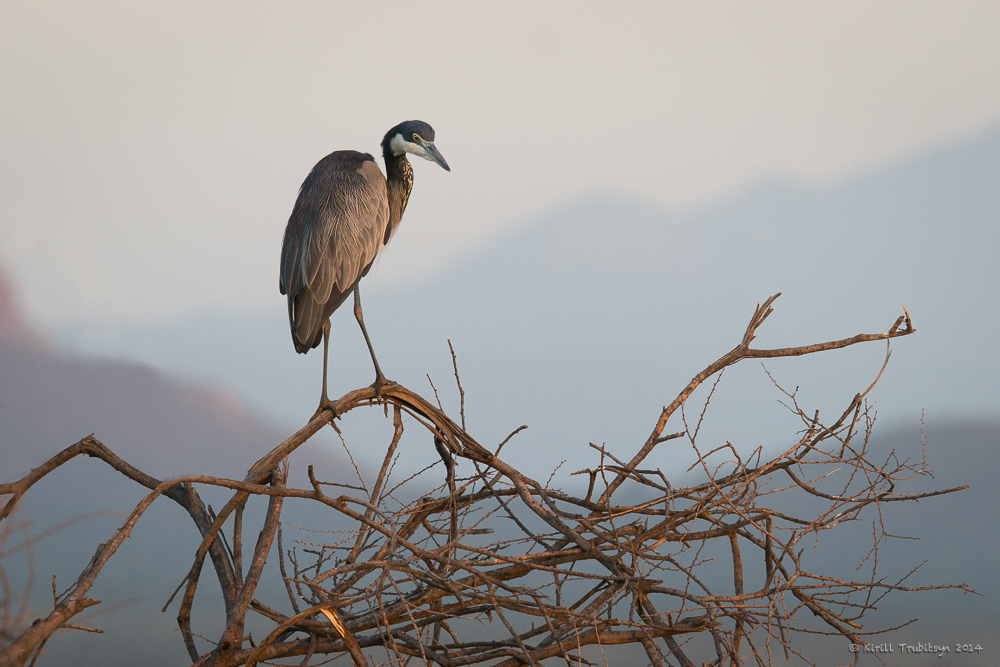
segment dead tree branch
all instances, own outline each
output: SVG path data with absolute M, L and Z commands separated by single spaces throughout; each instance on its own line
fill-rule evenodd
M 800 356 L 913 334 L 908 312 L 884 332 L 792 348 L 756 349 L 750 345 L 772 310 L 775 295 L 756 308 L 739 345 L 697 374 L 659 416 L 647 440 L 627 462 L 596 446 L 599 462 L 581 471 L 590 481 L 581 497 L 543 484 L 498 457 L 475 440 L 464 428 L 465 397 L 452 347 L 452 359 L 461 400 L 460 425 L 422 397 L 398 384 L 350 391 L 252 466 L 243 481 L 197 475 L 161 482 L 128 465 L 91 435 L 63 451 L 18 481 L 0 485 L 6 518 L 39 479 L 83 453 L 100 459 L 150 492 L 95 555 L 76 583 L 48 615 L 17 634 L 0 653 L 0 666 L 22 665 L 53 632 L 96 601 L 85 597 L 92 583 L 151 503 L 162 495 L 177 502 L 191 518 L 202 539 L 182 587 L 177 619 L 193 665 L 225 667 L 304 657 L 301 665 L 343 654 L 355 665 L 424 663 L 448 667 L 479 664 L 534 665 L 554 656 L 574 664 L 589 645 L 606 661 L 614 646 L 635 645 L 653 665 L 696 664 L 683 638 L 705 635 L 711 654 L 696 659 L 709 664 L 769 663 L 773 647 L 790 654 L 800 633 L 838 635 L 860 644 L 866 631 L 861 619 L 885 593 L 950 587 L 910 586 L 876 577 L 878 544 L 892 536 L 883 525 L 887 505 L 953 492 L 905 493 L 901 486 L 925 469 L 869 447 L 874 417 L 864 398 L 875 384 L 854 396 L 833 423 L 822 423 L 784 392 L 803 427 L 777 455 L 743 454 L 730 444 L 699 445 L 699 428 L 663 435 L 668 421 L 706 380 L 744 359 Z M 288 486 L 288 458 L 323 427 L 371 405 L 391 407 L 392 435 L 378 471 L 353 494 L 326 495 L 334 486 L 309 466 L 306 488 Z M 876 516 L 873 552 L 860 558 L 868 574 L 849 579 L 811 570 L 802 545 L 861 517 Z M 205 560 L 211 558 L 222 592 L 226 625 L 217 643 L 199 648 L 191 617 Z M 674 486 L 662 470 L 640 466 L 657 445 L 686 436 L 705 481 L 683 487 Z M 288 538 L 280 522 L 286 498 L 322 505 L 329 514 L 329 537 Z M 428 467 L 398 479 L 394 463 L 406 429 L 426 446 Z M 265 496 L 269 504 L 253 549 L 243 544 L 244 507 L 250 498 Z M 268 558 L 278 561 L 287 600 L 261 601 L 258 588 Z M 245 645 L 246 612 L 257 612 L 272 628 L 260 645 Z M 198 495 L 199 486 L 231 489 L 230 500 L 211 515 Z M 709 563 L 728 563 L 728 576 L 712 573 Z M 222 541 L 225 525 L 234 542 L 230 550 Z

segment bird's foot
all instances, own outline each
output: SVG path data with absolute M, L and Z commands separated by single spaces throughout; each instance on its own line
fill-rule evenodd
M 321 399 L 319 405 L 310 421 L 317 418 L 325 411 L 329 411 L 334 419 L 338 418 L 339 414 L 335 407 L 335 405 L 325 394 Z
M 382 395 L 382 389 L 387 386 L 395 384 L 393 381 L 386 379 L 384 375 L 378 371 L 375 381 L 371 386 L 374 387 L 376 399 L 381 399 Z

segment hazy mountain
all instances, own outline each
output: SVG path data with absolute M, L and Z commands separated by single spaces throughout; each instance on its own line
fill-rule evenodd
M 0 280 L 0 481 L 13 481 L 60 450 L 92 433 L 127 461 L 162 480 L 186 472 L 242 477 L 248 467 L 284 437 L 278 430 L 249 413 L 224 391 L 168 380 L 160 372 L 137 363 L 57 353 L 19 315 L 9 283 Z M 92 623 L 110 631 L 105 635 L 63 631 L 54 638 L 39 665 L 168 665 L 183 662 L 184 649 L 176 639 L 174 616 L 157 611 L 184 575 L 197 544 L 195 528 L 178 507 L 163 499 L 149 511 L 100 577 L 89 595 L 106 603 L 80 618 L 82 623 Z M 106 540 L 146 491 L 101 463 L 82 457 L 72 461 L 31 488 L 20 505 L 23 511 L 5 524 L 28 522 L 26 527 L 7 534 L 1 552 L 66 520 L 82 519 L 34 547 L 31 562 L 23 550 L 2 563 L 16 590 L 23 591 L 33 580 L 31 609 L 36 617 L 51 609 L 51 576 L 63 591 L 78 577 L 100 543 Z
M 936 665 L 988 665 L 997 646 L 992 632 L 1000 621 L 1000 589 L 983 556 L 1000 551 L 1000 537 L 989 509 L 1000 504 L 996 480 L 1000 425 L 995 422 L 939 424 L 921 435 L 918 428 L 883 429 L 870 448 L 881 456 L 894 449 L 901 458 L 920 457 L 925 443 L 934 478 L 918 478 L 906 490 L 925 491 L 969 484 L 972 488 L 959 494 L 884 508 L 886 527 L 895 535 L 912 539 L 887 540 L 880 551 L 880 570 L 887 579 L 898 578 L 926 560 L 909 585 L 968 583 L 986 597 L 968 596 L 952 591 L 889 596 L 869 619 L 866 627 L 891 627 L 919 616 L 919 623 L 874 639 L 892 642 L 977 643 L 985 646 L 985 653 L 934 659 Z M 26 396 L 52 396 L 48 401 L 22 401 L 3 422 L 3 478 L 11 478 L 10 460 L 40 461 L 54 427 L 46 423 L 54 411 L 74 416 L 58 423 L 68 429 L 97 423 L 99 435 L 121 433 L 116 449 L 132 460 L 160 469 L 190 468 L 200 460 L 238 474 L 279 436 L 273 429 L 244 417 L 240 423 L 253 425 L 257 433 L 248 435 L 210 405 L 190 398 L 211 393 L 193 394 L 134 364 L 97 360 L 59 361 L 42 352 L 27 356 L 22 347 L 0 346 L 4 397 L 12 395 L 11 386 L 27 389 Z M 107 631 L 102 636 L 79 632 L 62 632 L 49 643 L 40 665 L 116 666 L 185 664 L 185 656 L 173 617 L 176 604 L 165 614 L 158 610 L 183 577 L 196 544 L 194 528 L 170 502 L 162 501 L 149 512 L 101 576 L 92 593 L 105 603 L 78 621 Z M 52 537 L 37 548 L 35 610 L 43 614 L 47 603 L 44 582 L 55 573 L 62 587 L 69 583 L 89 559 L 97 543 L 105 539 L 142 493 L 105 466 L 78 460 L 33 489 L 24 503 L 35 534 L 67 518 L 99 510 L 118 512 L 119 516 L 89 519 Z M 843 525 L 822 542 L 817 556 L 806 554 L 806 563 L 814 570 L 852 578 L 871 543 L 869 524 Z M 196 629 L 209 636 L 221 606 L 207 577 L 197 604 Z M 932 664 L 928 656 L 903 655 L 897 651 L 885 663 L 906 666 Z M 100 387 L 104 400 L 92 400 L 85 391 L 70 391 L 45 383 L 54 376 L 62 385 Z M 845 664 L 836 642 L 823 644 L 817 655 L 828 655 L 820 664 Z M 145 402 L 156 402 L 158 410 L 138 410 L 149 418 L 143 425 L 130 413 Z M 219 448 L 229 453 L 226 462 L 198 453 Z M 268 571 L 264 589 L 274 593 L 278 573 Z M 8 574 L 24 576 L 25 570 L 8 564 Z M 292 518 L 291 536 L 297 525 L 311 525 L 299 517 Z M 163 458 L 159 452 L 168 445 L 176 458 Z M 5 427 L 20 422 L 18 430 Z
M 485 442 L 497 441 L 522 422 L 531 426 L 510 445 L 510 456 L 524 455 L 547 469 L 600 440 L 629 451 L 646 435 L 661 408 L 701 369 L 738 342 L 755 304 L 778 291 L 785 293 L 756 341 L 762 348 L 799 344 L 887 330 L 906 305 L 919 333 L 894 344 L 892 361 L 876 393 L 883 421 L 913 425 L 925 409 L 930 424 L 949 416 L 997 414 L 1000 403 L 1000 357 L 990 352 L 1000 316 L 995 290 L 1000 278 L 994 250 L 1000 245 L 1000 133 L 998 129 L 825 188 L 786 183 L 767 184 L 712 209 L 681 215 L 590 195 L 541 217 L 517 234 L 422 283 L 390 289 L 378 282 L 377 268 L 366 281 L 366 320 L 387 375 L 413 388 L 430 391 L 424 374 L 431 374 L 448 405 L 458 408 L 446 339 L 451 338 L 458 352 L 471 428 Z M 262 412 L 291 425 L 310 415 L 318 395 L 321 353 L 299 356 L 291 350 L 283 299 L 275 291 L 273 308 L 263 313 L 207 313 L 154 326 L 111 329 L 82 322 L 59 338 L 78 348 L 143 360 L 174 373 L 227 385 Z M 771 362 L 767 367 L 789 388 L 800 386 L 804 405 L 837 411 L 876 376 L 886 349 L 882 345 L 873 345 L 819 357 Z M 790 424 L 777 402 L 780 397 L 757 363 L 731 370 L 714 399 L 713 415 L 723 437 L 748 443 L 785 437 L 776 424 Z M 335 314 L 331 361 L 332 394 L 371 382 L 370 360 L 349 309 Z M 420 234 L 405 224 L 381 262 L 407 250 L 406 234 Z
M 6 480 L 91 431 L 128 459 L 155 474 L 204 471 L 239 475 L 282 434 L 247 414 L 216 391 L 173 383 L 157 372 L 135 363 L 56 355 L 27 326 L 20 326 L 15 337 L 0 339 L 0 467 Z M 1000 504 L 996 484 L 1000 424 L 970 421 L 934 425 L 921 436 L 918 427 L 881 429 L 871 449 L 883 453 L 895 448 L 901 458 L 921 456 L 924 441 L 935 477 L 918 479 L 909 490 L 928 490 L 970 484 L 972 488 L 959 494 L 885 508 L 886 525 L 895 534 L 921 540 L 889 540 L 880 551 L 881 570 L 889 580 L 928 560 L 909 584 L 969 583 L 986 598 L 943 592 L 889 596 L 867 626 L 889 627 L 919 616 L 921 622 L 884 636 L 890 642 L 980 643 L 986 652 L 962 657 L 951 655 L 933 664 L 987 665 L 997 647 L 991 633 L 1000 620 L 1000 589 L 982 557 L 1000 549 L 992 513 L 972 513 L 968 508 L 992 508 Z M 99 579 L 91 594 L 105 603 L 79 621 L 106 630 L 104 636 L 78 632 L 59 633 L 49 644 L 39 665 L 119 666 L 184 664 L 185 656 L 173 617 L 176 605 L 166 614 L 158 610 L 182 578 L 196 545 L 194 528 L 174 505 L 162 500 L 148 513 Z M 77 460 L 33 489 L 24 503 L 34 534 L 68 518 L 95 511 L 117 511 L 118 516 L 86 519 L 46 541 L 36 551 L 38 580 L 57 575 L 61 588 L 73 580 L 93 552 L 141 496 L 141 491 L 105 466 Z M 866 555 L 871 527 L 861 524 L 839 528 L 808 561 L 818 570 L 856 576 L 852 568 Z M 220 605 L 207 583 L 197 605 L 196 627 L 210 637 Z M 885 663 L 909 666 L 932 663 L 896 652 Z M 34 607 L 40 615 L 47 605 L 45 585 L 35 584 Z M 16 582 L 27 576 L 23 564 L 7 562 L 6 567 Z M 7 291 L 3 316 L 16 316 Z M 265 588 L 277 586 L 277 573 L 269 570 Z M 844 655 L 830 654 L 828 664 L 842 664 L 846 649 Z M 307 458 L 322 457 L 322 449 L 312 449 Z
M 11 279 L 0 266 L 0 340 L 34 350 L 40 349 L 43 345 L 41 338 L 27 323 L 19 306 Z
M 890 656 L 882 655 L 886 665 L 903 667 L 939 665 L 995 665 L 996 659 L 989 654 L 1000 649 L 996 628 L 1000 627 L 1000 582 L 992 565 L 993 555 L 1000 551 L 1000 535 L 993 509 L 1000 506 L 1000 491 L 995 483 L 1000 471 L 1000 425 L 996 420 L 952 422 L 924 430 L 928 466 L 933 470 L 933 477 L 923 476 L 900 486 L 911 492 L 925 492 L 967 485 L 971 488 L 953 494 L 882 508 L 887 531 L 898 537 L 883 541 L 878 554 L 879 569 L 886 581 L 896 579 L 919 567 L 904 585 L 917 587 L 933 584 L 970 584 L 980 596 L 953 591 L 938 591 L 891 594 L 881 601 L 866 623 L 866 628 L 897 626 L 919 617 L 915 624 L 871 638 L 872 644 L 893 643 L 895 652 Z M 855 569 L 871 545 L 874 515 L 865 520 L 832 532 L 820 541 L 814 567 L 832 575 L 857 576 Z M 909 428 L 885 429 L 873 440 L 872 451 L 883 460 L 892 449 L 902 458 L 921 459 L 921 435 L 917 426 Z M 901 653 L 898 643 L 949 645 L 949 655 Z M 956 654 L 956 644 L 982 645 L 982 652 Z M 834 652 L 826 664 L 849 664 L 844 655 Z M 862 665 L 880 665 L 875 656 L 867 656 Z
M 777 291 L 784 292 L 756 345 L 776 347 L 886 330 L 906 304 L 919 333 L 894 343 L 892 361 L 873 397 L 878 401 L 877 448 L 898 446 L 918 456 L 920 411 L 926 408 L 926 445 L 936 488 L 972 482 L 973 490 L 896 509 L 898 532 L 923 538 L 886 547 L 886 572 L 906 571 L 927 558 L 916 584 L 965 581 L 988 595 L 986 599 L 949 593 L 890 597 L 880 611 L 891 621 L 918 615 L 922 623 L 889 636 L 891 641 L 980 642 L 994 652 L 954 664 L 986 664 L 998 648 L 986 633 L 998 623 L 996 584 L 983 556 L 996 552 L 996 489 L 1000 368 L 991 348 L 1000 317 L 996 296 L 1000 209 L 1000 134 L 999 130 L 825 188 L 776 182 L 706 211 L 680 215 L 589 195 L 423 283 L 386 289 L 373 273 L 366 295 L 366 319 L 387 375 L 430 396 L 429 372 L 450 411 L 459 408 L 446 339 L 451 338 L 458 352 L 470 429 L 486 445 L 524 422 L 531 426 L 504 449 L 510 459 L 538 478 L 566 459 L 564 474 L 588 464 L 588 442 L 607 442 L 613 452 L 629 454 L 646 435 L 660 409 L 699 370 L 737 343 L 756 303 Z M 321 355 L 299 357 L 291 350 L 283 301 L 275 292 L 275 306 L 265 313 L 211 313 L 148 327 L 114 329 L 84 322 L 58 335 L 63 345 L 150 362 L 161 371 L 131 363 L 57 354 L 18 324 L 0 350 L 0 469 L 19 471 L 90 432 L 154 474 L 185 470 L 196 455 L 218 471 L 238 475 L 281 435 L 244 412 L 228 395 L 192 387 L 192 379 L 216 383 L 288 429 L 307 418 L 317 401 Z M 780 396 L 758 364 L 729 370 L 712 400 L 702 437 L 706 442 L 732 441 L 737 447 L 780 447 L 793 438 L 796 424 L 778 403 Z M 807 406 L 828 414 L 840 409 L 878 373 L 886 347 L 874 344 L 861 349 L 770 363 L 768 369 Z M 156 555 L 176 546 L 152 528 L 136 542 L 134 560 L 106 580 L 108 599 L 125 599 L 141 575 L 151 598 L 123 621 L 151 623 L 143 638 L 183 660 L 171 621 L 153 611 L 183 574 L 183 562 L 160 563 Z M 129 507 L 133 491 L 112 492 L 115 476 L 82 463 L 35 496 L 46 512 Z M 371 381 L 370 360 L 349 310 L 335 316 L 330 379 L 334 395 Z M 60 570 L 60 582 L 74 576 L 113 521 L 69 534 L 88 543 L 38 571 Z M 826 557 L 850 563 L 866 537 L 860 528 L 829 544 Z M 679 457 L 667 446 L 648 462 L 676 475 Z M 72 637 L 53 647 L 98 646 L 106 639 Z M 405 228 L 382 262 L 406 250 Z M 190 534 L 167 509 L 160 520 Z M 72 507 L 57 507 L 64 497 L 62 485 L 74 492 Z M 177 385 L 162 373 L 189 379 Z
M 245 459 L 257 452 L 263 453 L 282 439 L 278 430 L 243 409 L 234 397 L 222 390 L 169 380 L 160 372 L 136 362 L 90 358 L 58 352 L 22 324 L 15 328 L 8 324 L 22 321 L 12 308 L 8 285 L 0 283 L 0 322 L 9 323 L 0 328 L 0 459 L 5 477 L 20 475 L 49 456 L 92 433 L 126 459 L 154 475 L 169 476 L 207 467 L 210 473 L 242 475 L 245 471 Z

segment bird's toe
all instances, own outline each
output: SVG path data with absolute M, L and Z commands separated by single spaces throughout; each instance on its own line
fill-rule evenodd
M 382 390 L 389 385 L 393 385 L 396 383 L 390 380 L 389 380 L 383 375 L 380 372 L 371 386 L 374 388 L 376 397 L 377 399 L 381 399 L 382 395 Z
M 323 396 L 311 420 L 320 416 L 324 411 L 328 411 L 332 414 L 332 418 L 336 419 L 340 416 L 333 402 L 325 396 Z

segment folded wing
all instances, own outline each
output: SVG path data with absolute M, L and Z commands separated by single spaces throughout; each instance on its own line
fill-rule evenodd
M 343 302 L 366 273 L 383 244 L 389 220 L 386 181 L 371 155 L 352 151 L 338 151 L 327 156 L 316 165 L 303 183 L 285 231 L 281 260 L 280 291 L 287 295 L 292 336 L 297 351 L 303 353 L 319 345 L 322 339 L 323 324 Z

